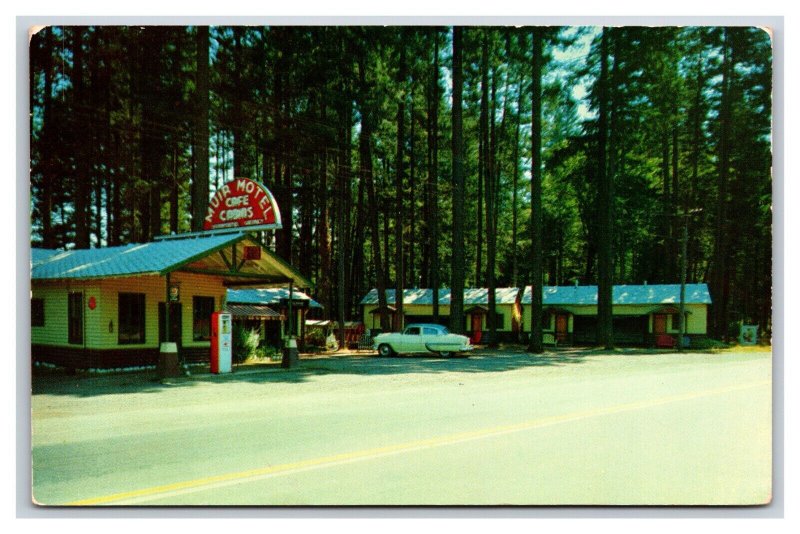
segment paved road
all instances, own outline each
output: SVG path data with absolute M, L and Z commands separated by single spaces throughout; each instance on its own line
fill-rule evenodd
M 201 376 L 159 384 L 142 375 L 91 378 L 35 377 L 32 401 L 34 498 L 41 504 L 136 505 L 197 504 L 313 505 L 474 504 L 747 504 L 768 502 L 771 492 L 771 362 L 770 353 L 623 355 L 560 353 L 537 357 L 521 353 L 478 353 L 466 359 L 336 357 L 302 361 L 300 369 L 239 373 L 226 377 Z

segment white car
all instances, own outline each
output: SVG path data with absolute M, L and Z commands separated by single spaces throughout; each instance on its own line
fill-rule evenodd
M 444 357 L 448 357 L 455 353 L 467 352 L 473 350 L 468 337 L 450 333 L 446 327 L 436 324 L 408 324 L 402 333 L 384 333 L 375 337 L 373 347 L 380 355 L 385 357 L 397 354 L 426 353 L 434 353 Z

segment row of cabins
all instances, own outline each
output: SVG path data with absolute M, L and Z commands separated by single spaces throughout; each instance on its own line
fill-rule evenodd
M 680 284 L 652 285 L 614 285 L 612 294 L 614 340 L 618 344 L 675 346 L 680 330 Z M 543 291 L 543 307 L 542 328 L 552 342 L 562 344 L 592 344 L 596 341 L 598 287 L 594 286 L 544 286 Z M 495 290 L 496 315 L 495 322 L 498 341 L 525 341 L 531 331 L 532 303 L 532 292 L 530 286 L 523 288 L 499 288 Z M 707 330 L 707 312 L 711 298 L 706 284 L 686 284 L 684 303 L 687 342 L 691 343 L 691 338 L 705 337 Z M 464 329 L 475 344 L 486 341 L 489 309 L 488 290 L 483 287 L 464 290 Z M 403 292 L 403 324 L 415 322 L 433 322 L 433 289 L 408 289 Z M 361 301 L 364 324 L 374 332 L 380 330 L 380 311 L 377 290 L 373 289 Z M 439 289 L 439 324 L 449 325 L 451 294 L 449 289 Z M 386 290 L 387 310 L 392 330 L 399 322 L 394 289 Z
M 307 315 L 322 306 L 296 288 L 308 288 L 312 285 L 289 265 L 244 232 L 221 235 L 162 240 L 144 244 L 71 251 L 36 249 L 31 250 L 31 351 L 33 360 L 74 368 L 112 368 L 156 364 L 161 341 L 176 342 L 184 362 L 209 361 L 211 313 L 221 310 L 229 311 L 243 328 L 257 329 L 266 343 L 278 346 L 289 331 L 303 341 L 307 333 Z M 674 340 L 678 331 L 679 285 L 614 286 L 614 330 L 617 343 L 653 344 Z M 594 344 L 597 319 L 597 286 L 545 287 L 543 329 L 559 344 Z M 531 330 L 531 289 L 498 288 L 496 292 L 497 328 L 499 341 L 525 341 Z M 488 289 L 467 289 L 464 294 L 465 328 L 476 344 L 487 340 Z M 687 284 L 685 304 L 688 337 L 705 336 L 707 308 L 711 301 L 706 284 Z M 433 292 L 429 289 L 405 289 L 403 324 L 433 321 Z M 373 336 L 380 327 L 376 289 L 362 299 L 362 323 L 346 327 L 360 336 L 366 328 Z M 439 322 L 449 323 L 450 291 L 442 288 L 439 292 Z M 394 325 L 399 325 L 393 290 L 387 290 L 387 302 Z

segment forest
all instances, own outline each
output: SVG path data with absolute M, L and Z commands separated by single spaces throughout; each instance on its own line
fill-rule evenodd
M 751 27 L 663 27 L 211 26 L 64 26 L 41 28 L 30 40 L 30 235 L 33 248 L 88 248 L 148 241 L 160 234 L 200 231 L 210 195 L 235 176 L 264 182 L 275 196 L 283 216 L 283 229 L 262 235 L 263 242 L 315 283 L 311 291 L 330 318 L 357 318 L 359 300 L 371 289 L 450 287 L 457 296 L 460 288 L 589 284 L 599 285 L 600 331 L 605 333 L 612 284 L 707 282 L 712 295 L 709 335 L 725 339 L 741 320 L 771 330 L 772 256 L 772 42 L 767 30 Z

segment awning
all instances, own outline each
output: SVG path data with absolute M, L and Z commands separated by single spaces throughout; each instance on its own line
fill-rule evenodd
M 237 318 L 244 319 L 280 320 L 285 320 L 284 316 L 267 306 L 263 305 L 235 304 L 227 304 L 226 307 L 228 312 Z
M 466 314 L 472 314 L 476 313 L 483 314 L 487 314 L 489 310 L 488 308 L 484 306 L 476 305 L 464 310 L 465 315 Z

